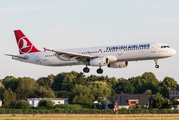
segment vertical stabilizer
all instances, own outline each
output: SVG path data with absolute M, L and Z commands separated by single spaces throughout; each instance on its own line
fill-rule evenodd
M 37 49 L 28 39 L 22 32 L 21 30 L 14 30 L 15 35 L 17 43 L 19 49 L 19 53 L 21 54 L 28 53 L 39 52 L 41 51 Z

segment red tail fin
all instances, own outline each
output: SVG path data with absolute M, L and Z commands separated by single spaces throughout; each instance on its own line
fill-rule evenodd
M 37 49 L 28 39 L 22 32 L 21 30 L 14 30 L 15 35 L 16 39 L 20 54 L 27 53 L 39 52 L 41 51 Z

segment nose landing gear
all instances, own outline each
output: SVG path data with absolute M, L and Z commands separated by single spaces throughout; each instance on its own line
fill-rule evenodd
M 159 65 L 156 63 L 158 63 L 158 59 L 154 59 L 155 63 L 155 68 L 159 68 Z

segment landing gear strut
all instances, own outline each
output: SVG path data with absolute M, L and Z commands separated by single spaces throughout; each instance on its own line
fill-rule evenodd
M 88 73 L 90 70 L 87 66 L 83 69 L 83 72 Z
M 158 59 L 154 59 L 155 63 L 155 68 L 159 68 L 159 65 L 156 63 L 158 63 Z
M 98 70 L 97 68 L 97 73 L 100 74 L 104 73 L 103 72 L 103 69 L 101 69 L 101 66 Z

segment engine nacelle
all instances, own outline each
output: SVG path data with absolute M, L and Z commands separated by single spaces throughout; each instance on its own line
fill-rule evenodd
M 106 56 L 108 59 L 109 63 L 117 61 L 117 57 L 115 56 L 109 55 L 111 56 Z
M 116 62 L 110 63 L 109 62 L 108 67 L 113 68 L 124 68 L 128 66 L 128 61 L 124 61 L 126 62 Z
M 95 58 L 89 61 L 89 65 L 94 66 L 104 66 L 108 65 L 109 61 L 108 62 L 108 58 L 104 57 L 98 57 L 100 58 Z

